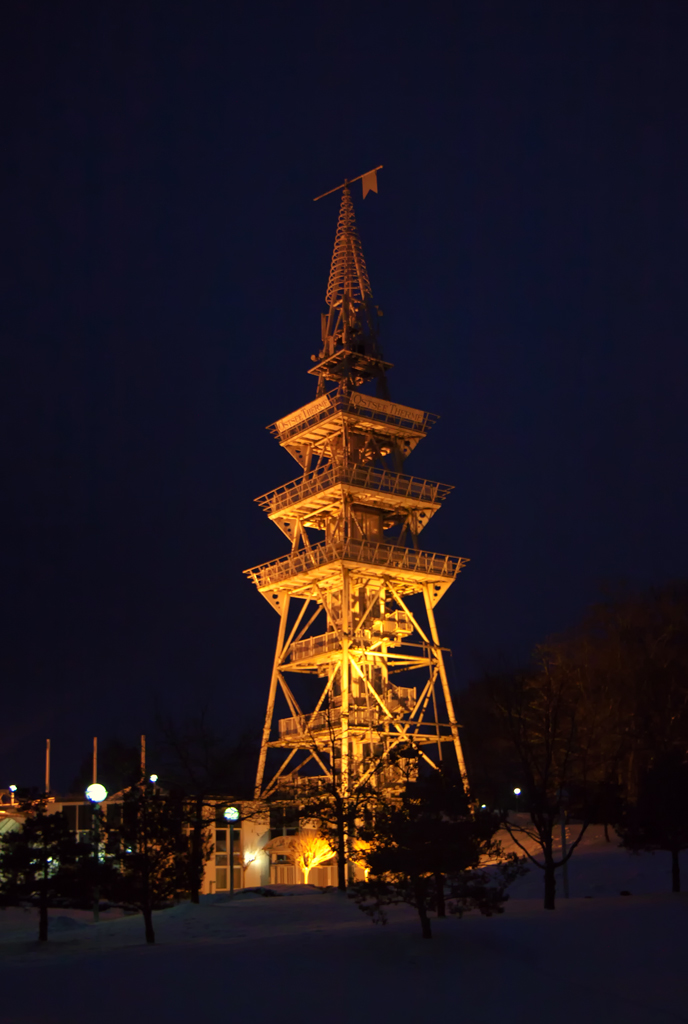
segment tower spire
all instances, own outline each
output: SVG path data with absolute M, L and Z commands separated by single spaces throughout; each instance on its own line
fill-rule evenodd
M 360 239 L 358 234 L 349 182 L 345 182 L 342 188 L 342 197 L 326 294 L 327 313 L 321 316 L 322 347 L 317 357 L 311 357 L 315 365 L 310 372 L 319 377 L 318 396 L 326 391 L 326 381 L 335 382 L 349 390 L 368 380 L 377 380 L 380 397 L 386 397 L 385 371 L 392 365 L 383 361 L 378 342 L 378 321 L 379 313 L 372 300 L 372 290 Z
M 342 307 L 345 294 L 351 303 L 362 302 L 372 298 L 372 291 L 356 225 L 353 204 L 348 183 L 343 189 L 326 297 L 331 318 L 335 310 Z

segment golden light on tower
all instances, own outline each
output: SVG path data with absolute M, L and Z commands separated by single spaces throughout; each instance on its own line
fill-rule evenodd
M 405 461 L 438 417 L 389 400 L 386 374 L 391 365 L 383 359 L 378 340 L 378 315 L 356 225 L 349 183 L 344 183 L 326 297 L 327 311 L 322 317 L 321 347 L 309 372 L 319 378 L 315 400 L 277 421 L 269 429 L 302 470 L 301 476 L 256 499 L 291 544 L 290 553 L 246 572 L 280 617 L 255 789 L 256 798 L 311 790 L 324 780 L 344 796 L 367 781 L 384 788 L 399 781 L 393 759 L 409 749 L 437 768 L 447 745 L 452 748 L 465 784 L 465 767 L 434 610 L 467 559 L 420 549 L 419 535 L 453 488 L 403 473 Z M 308 677 L 309 703 L 302 707 L 288 681 L 291 673 Z M 403 686 L 395 682 L 401 672 L 423 677 L 419 684 Z M 373 171 L 361 176 L 365 191 L 377 190 Z M 266 772 L 270 750 L 279 760 L 271 774 Z

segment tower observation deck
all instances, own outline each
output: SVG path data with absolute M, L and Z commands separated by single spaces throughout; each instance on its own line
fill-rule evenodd
M 391 365 L 383 360 L 378 341 L 378 316 L 356 226 L 350 188 L 344 184 L 321 330 L 321 348 L 309 372 L 317 378 L 316 399 L 269 426 L 277 441 L 298 463 L 302 475 L 255 499 L 291 544 L 289 552 L 245 572 L 280 617 L 255 788 L 256 798 L 303 792 L 327 781 L 344 795 L 366 782 L 383 786 L 393 784 L 395 759 L 410 751 L 437 768 L 450 753 L 466 783 L 464 760 L 434 610 L 467 560 L 426 550 L 419 545 L 420 534 L 452 490 L 451 486 L 404 473 L 405 461 L 436 421 L 435 415 L 390 400 L 385 376 Z

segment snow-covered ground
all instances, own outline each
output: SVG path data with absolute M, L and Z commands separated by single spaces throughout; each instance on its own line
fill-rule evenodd
M 668 854 L 632 856 L 593 832 L 571 865 L 571 899 L 560 899 L 555 912 L 544 912 L 541 902 L 542 873 L 534 869 L 516 884 L 505 914 L 488 920 L 471 914 L 462 920 L 433 921 L 434 940 L 422 941 L 415 913 L 409 907 L 394 910 L 386 927 L 375 926 L 346 898 L 337 893 L 282 886 L 280 898 L 241 894 L 232 901 L 217 896 L 196 907 L 186 904 L 155 914 L 157 946 L 145 946 L 141 917 L 110 914 L 94 925 L 85 911 L 53 911 L 51 941 L 38 947 L 34 911 L 0 911 L 0 1024 L 177 1024 L 197 1021 L 288 1024 L 318 1019 L 327 1024 L 444 1021 L 460 1024 L 597 1024 L 659 1024 L 688 1020 L 688 894 L 670 894 Z
M 567 867 L 570 897 L 618 896 L 622 891 L 630 892 L 633 896 L 671 891 L 671 860 L 669 853 L 660 853 L 635 855 L 619 848 L 619 840 L 612 828 L 608 829 L 610 841 L 606 841 L 603 826 L 591 826 L 586 830 Z M 511 898 L 539 898 L 543 893 L 543 872 L 533 865 L 528 873 L 511 887 Z M 681 856 L 683 886 L 688 893 L 688 853 Z M 576 840 L 580 828 L 574 824 L 567 827 L 567 844 Z M 502 844 L 505 850 L 520 852 L 508 835 L 503 835 Z M 557 827 L 555 834 L 555 856 L 559 858 L 561 848 L 560 831 Z M 560 872 L 557 872 L 557 895 L 561 897 L 563 888 Z M 537 855 L 538 849 L 520 836 L 523 845 Z M 513 816 L 514 824 L 526 821 L 526 816 Z

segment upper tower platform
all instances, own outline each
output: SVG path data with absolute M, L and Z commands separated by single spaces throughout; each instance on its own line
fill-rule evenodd
M 369 434 L 382 441 L 388 455 L 396 447 L 404 459 L 426 434 L 438 417 L 434 414 L 355 391 L 349 391 L 341 386 L 325 394 L 267 427 L 303 468 L 313 456 L 331 458 L 332 438 L 341 437 L 347 428 L 358 433 Z

